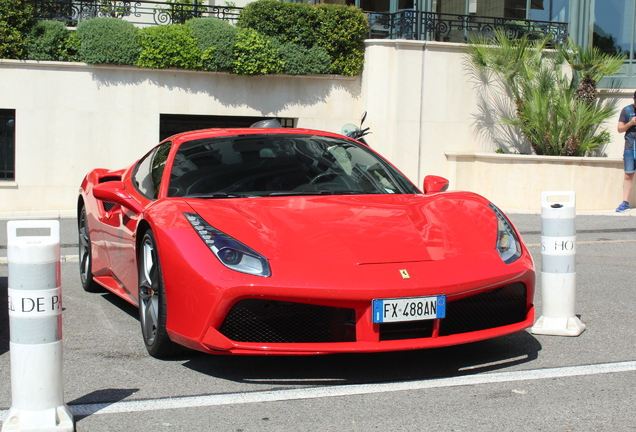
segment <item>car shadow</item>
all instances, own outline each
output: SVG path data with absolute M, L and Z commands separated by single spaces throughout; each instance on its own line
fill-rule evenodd
M 399 352 L 377 353 L 337 354 L 319 356 L 217 356 L 200 353 L 193 353 L 183 366 L 200 373 L 237 382 L 276 385 L 329 385 L 375 383 L 435 379 L 470 375 L 504 369 L 536 360 L 542 347 L 538 340 L 525 331 L 516 334 L 478 342 L 441 348 Z
M 0 277 L 0 312 L 0 336 L 0 355 L 1 355 L 9 351 L 9 345 L 10 339 L 9 326 L 8 305 L 8 277 Z
M 137 307 L 127 301 L 116 295 L 104 289 L 104 293 L 100 293 L 102 298 L 110 303 L 115 307 L 119 309 L 133 318 L 139 321 L 139 311 Z

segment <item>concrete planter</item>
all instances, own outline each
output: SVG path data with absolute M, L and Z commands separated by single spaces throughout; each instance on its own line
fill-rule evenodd
M 576 196 L 577 211 L 614 211 L 622 199 L 622 184 L 624 175 L 622 159 L 601 157 L 570 157 L 462 152 L 445 152 L 451 189 L 473 191 L 486 197 L 503 209 L 517 211 L 541 211 L 540 195 L 542 191 L 574 191 Z M 631 200 L 634 202 L 634 191 Z

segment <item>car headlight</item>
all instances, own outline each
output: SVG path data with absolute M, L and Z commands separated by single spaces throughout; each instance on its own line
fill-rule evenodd
M 222 264 L 231 269 L 240 272 L 265 277 L 269 277 L 271 273 L 268 260 L 257 252 L 228 235 L 214 228 L 205 221 L 201 216 L 196 213 L 184 213 L 184 215 L 201 238 Z
M 497 233 L 497 238 L 496 247 L 498 252 L 504 263 L 509 264 L 520 258 L 521 254 L 521 246 L 520 241 L 506 216 L 493 204 L 491 202 L 489 205 L 496 215 L 498 220 Z

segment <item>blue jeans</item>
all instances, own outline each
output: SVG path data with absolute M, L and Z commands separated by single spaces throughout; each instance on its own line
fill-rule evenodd
M 623 158 L 624 160 L 624 167 L 625 173 L 630 174 L 635 172 L 636 171 L 634 154 L 634 150 L 632 149 L 625 149 Z

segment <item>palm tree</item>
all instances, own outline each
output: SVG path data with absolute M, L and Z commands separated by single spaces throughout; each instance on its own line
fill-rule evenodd
M 602 53 L 597 47 L 589 46 L 585 48 L 575 45 L 571 38 L 568 42 L 558 47 L 559 53 L 572 69 L 573 75 L 572 84 L 576 86 L 575 94 L 578 99 L 590 103 L 595 102 L 597 97 L 596 87 L 599 80 L 605 76 L 612 75 L 621 70 L 626 59 L 626 55 Z
M 531 40 L 525 35 L 517 39 L 510 39 L 504 31 L 497 30 L 492 39 L 481 38 L 473 39 L 466 49 L 467 56 L 464 64 L 474 76 L 493 78 L 512 100 L 516 108 L 515 115 L 500 118 L 503 123 L 519 128 L 528 140 L 534 152 L 539 155 L 564 155 L 571 156 L 585 154 L 609 141 L 609 134 L 599 130 L 599 125 L 616 113 L 616 106 L 598 102 L 596 96 L 596 84 L 602 77 L 615 73 L 622 67 L 624 56 L 605 54 L 596 49 L 578 47 L 570 40 L 565 46 L 550 50 L 545 49 L 551 41 L 551 36 L 538 40 Z M 567 62 L 573 74 L 567 75 L 563 67 Z

